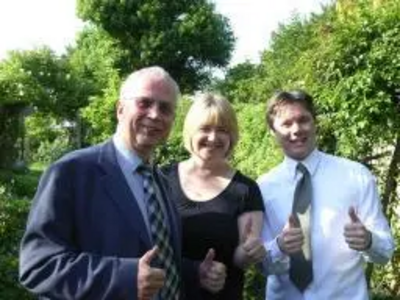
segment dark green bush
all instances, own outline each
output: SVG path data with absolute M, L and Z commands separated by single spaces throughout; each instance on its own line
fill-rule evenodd
M 11 170 L 0 170 L 0 182 L 2 182 L 7 190 L 8 193 L 18 197 L 22 197 L 33 198 L 34 194 L 35 194 L 38 182 L 41 172 L 39 171 L 30 171 L 22 173 L 10 171 Z
M 3 185 L 0 185 L 0 260 L 0 300 L 18 299 L 20 300 L 33 299 L 26 290 L 21 287 L 18 282 L 18 255 L 19 243 L 24 230 L 26 220 L 30 205 L 30 201 L 28 199 L 12 198 Z
M 64 135 L 60 137 L 55 139 L 56 140 L 50 141 L 46 140 L 41 142 L 36 152 L 37 153 L 32 154 L 32 158 L 34 162 L 50 163 L 58 159 L 65 154 L 73 149 L 68 140 Z
M 251 267 L 251 268 L 247 270 L 245 274 L 244 295 L 244 299 L 249 300 L 259 300 L 257 299 L 264 300 L 265 298 L 265 294 L 266 278 L 257 267 Z

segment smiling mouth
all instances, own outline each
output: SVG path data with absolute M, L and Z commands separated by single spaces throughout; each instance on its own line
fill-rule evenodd
M 223 145 L 219 144 L 202 144 L 203 147 L 210 149 L 219 149 L 223 147 Z
M 161 132 L 162 130 L 159 128 L 147 126 L 143 126 L 142 128 L 146 133 L 153 134 Z
M 292 140 L 289 142 L 293 145 L 298 146 L 302 146 L 306 144 L 307 140 L 307 138 L 301 138 L 303 139 Z

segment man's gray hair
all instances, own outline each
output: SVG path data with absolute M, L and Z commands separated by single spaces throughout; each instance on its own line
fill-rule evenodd
M 177 99 L 180 94 L 179 86 L 176 82 L 166 70 L 161 67 L 157 66 L 152 66 L 150 67 L 142 68 L 130 74 L 121 85 L 120 94 L 119 100 L 130 100 L 133 93 L 134 95 L 134 90 L 139 79 L 145 77 L 149 77 L 153 78 L 157 80 L 168 82 L 174 90 Z

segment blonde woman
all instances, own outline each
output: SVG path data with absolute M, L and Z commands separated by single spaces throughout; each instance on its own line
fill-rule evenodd
M 238 128 L 236 115 L 230 103 L 223 97 L 212 94 L 203 94 L 195 99 L 185 119 L 183 134 L 185 147 L 190 154 L 190 158 L 177 164 L 172 165 L 164 169 L 173 184 L 173 193 L 182 219 L 183 256 L 190 259 L 201 261 L 206 256 L 222 264 L 223 268 L 216 272 L 215 276 L 202 281 L 207 283 L 200 288 L 192 287 L 186 287 L 186 298 L 191 300 L 200 299 L 242 299 L 244 273 L 243 269 L 251 264 L 261 262 L 264 258 L 266 253 L 260 238 L 264 208 L 260 191 L 255 181 L 244 175 L 229 164 L 229 157 L 238 141 Z

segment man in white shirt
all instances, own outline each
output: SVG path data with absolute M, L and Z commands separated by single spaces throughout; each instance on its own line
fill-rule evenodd
M 323 299 L 348 300 L 363 300 L 369 298 L 363 266 L 364 260 L 384 264 L 390 259 L 394 250 L 394 243 L 388 223 L 382 212 L 380 201 L 375 180 L 367 168 L 357 162 L 323 153 L 316 148 L 316 116 L 311 96 L 301 91 L 279 92 L 269 101 L 266 116 L 267 123 L 285 154 L 284 161 L 269 172 L 261 176 L 258 181 L 263 196 L 265 207 L 265 216 L 263 237 L 269 256 L 264 265 L 265 271 L 270 274 L 267 281 L 267 300 L 319 300 Z M 299 171 L 298 163 L 305 167 L 310 184 L 309 222 L 304 223 L 293 206 L 296 187 L 305 175 Z M 304 253 L 304 245 L 309 243 L 310 251 L 311 275 L 304 270 L 299 276 L 310 279 L 299 288 L 293 277 L 294 257 Z

